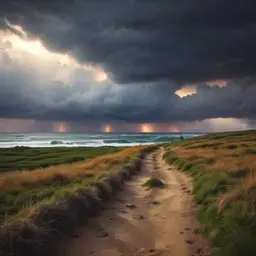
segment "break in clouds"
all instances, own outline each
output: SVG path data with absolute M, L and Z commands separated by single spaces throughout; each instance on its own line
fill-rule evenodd
M 50 1 L 10 0 L 0 5 L 0 24 L 2 31 L 0 35 L 0 117 L 56 121 L 57 120 L 91 123 L 109 122 L 132 123 L 166 123 L 198 121 L 213 118 L 237 118 L 248 119 L 250 123 L 254 123 L 256 112 L 256 81 L 254 77 L 256 62 L 256 10 L 254 1 L 235 0 L 231 2 L 226 0 L 211 1 L 191 0 L 126 0 Z M 69 55 L 77 61 L 77 65 L 70 65 L 59 63 L 58 59 L 46 59 L 28 52 L 18 52 L 13 41 L 3 40 L 5 33 L 13 34 L 24 39 L 24 32 L 9 24 L 19 25 L 28 35 L 28 40 L 39 38 L 49 51 Z M 91 70 L 82 67 L 90 64 L 100 67 L 108 74 L 109 79 L 98 81 Z M 197 93 L 182 98 L 174 93 L 187 84 L 196 84 Z M 227 80 L 226 87 L 209 86 L 206 81 Z

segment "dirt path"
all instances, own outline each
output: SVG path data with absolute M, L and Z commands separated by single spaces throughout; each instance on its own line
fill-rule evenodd
M 74 237 L 63 242 L 58 248 L 58 254 L 64 256 L 84 256 L 88 255 L 103 256 L 111 256 L 154 255 L 165 256 L 170 255 L 175 256 L 210 255 L 208 244 L 198 233 L 198 224 L 195 219 L 195 206 L 192 201 L 191 188 L 191 184 L 189 178 L 181 173 L 170 168 L 163 159 L 164 149 L 162 148 L 157 151 L 147 156 L 143 161 L 142 168 L 142 172 L 131 181 L 126 184 L 124 191 L 120 192 L 117 197 L 100 216 L 91 220 L 89 226 L 79 230 L 73 235 Z M 146 190 L 140 185 L 153 174 L 157 176 L 166 184 L 165 188 L 161 189 Z

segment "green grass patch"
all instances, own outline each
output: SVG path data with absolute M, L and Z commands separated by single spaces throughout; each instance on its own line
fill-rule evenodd
M 256 249 L 256 205 L 254 200 L 249 200 L 244 197 L 240 197 L 226 205 L 220 211 L 219 206 L 219 198 L 240 186 L 242 179 L 246 179 L 248 172 L 246 169 L 239 169 L 227 172 L 216 172 L 208 170 L 206 166 L 198 164 L 199 157 L 191 157 L 188 159 L 183 159 L 176 155 L 176 153 L 170 149 L 164 155 L 166 160 L 170 165 L 174 165 L 179 170 L 189 173 L 192 177 L 195 200 L 199 206 L 198 208 L 197 217 L 201 225 L 201 233 L 209 238 L 213 248 L 213 254 L 217 256 L 254 256 Z M 231 135 L 227 134 L 205 136 L 205 140 L 209 140 L 209 138 L 216 140 L 224 140 Z M 238 139 L 242 139 L 248 132 L 235 135 Z M 236 149 L 232 145 L 228 145 L 227 149 Z M 250 198 L 256 198 L 256 194 L 249 194 Z M 190 145 L 188 142 L 183 146 L 187 147 Z
M 256 149 L 247 149 L 243 151 L 243 154 L 246 155 L 256 155 Z
M 230 176 L 234 178 L 240 178 L 238 179 L 246 177 L 248 175 L 249 171 L 248 169 L 239 169 L 237 170 L 233 170 L 228 173 L 229 175 Z
M 17 183 L 17 187 L 13 186 L 9 188 L 6 188 L 0 191 L 0 199 L 1 203 L 0 208 L 0 223 L 6 220 L 16 218 L 25 209 L 41 202 L 51 200 L 55 201 L 77 193 L 76 191 L 87 188 L 92 184 L 99 182 L 112 175 L 115 175 L 119 173 L 126 167 L 134 168 L 135 162 L 139 160 L 140 149 L 135 150 L 124 154 L 125 150 L 120 152 L 115 155 L 107 155 L 104 161 L 95 162 L 95 165 L 86 167 L 73 176 L 69 176 L 64 173 L 57 172 L 52 176 L 44 180 L 36 180 L 37 177 L 34 171 L 29 172 L 30 176 L 34 175 L 30 181 L 26 181 L 21 184 Z M 80 168 L 80 164 L 70 166 L 70 172 L 74 173 Z M 39 172 L 51 172 L 46 169 Z M 95 161 L 98 159 L 96 158 L 90 161 Z M 126 150 L 132 150 L 131 148 Z
M 89 148 L 37 148 L 19 147 L 15 147 L 17 148 L 0 149 L 0 172 L 5 172 L 15 170 L 31 170 L 39 168 L 45 168 L 54 165 L 62 164 L 66 163 L 70 163 L 87 160 L 98 156 L 106 154 L 115 153 L 120 151 L 124 148 L 109 147 Z
M 164 182 L 160 179 L 155 177 L 151 177 L 141 185 L 144 187 L 146 187 L 150 189 L 155 188 L 163 188 L 164 186 Z

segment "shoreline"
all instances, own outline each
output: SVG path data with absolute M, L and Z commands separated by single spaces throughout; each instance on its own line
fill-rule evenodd
M 70 134 L 66 133 L 46 134 L 31 134 L 0 134 L 0 148 L 13 148 L 19 146 L 36 148 L 37 147 L 51 147 L 49 148 L 66 147 L 74 148 L 77 147 L 100 147 L 104 146 L 115 147 L 125 147 L 143 145 L 152 145 L 156 143 L 165 143 L 170 142 L 201 135 L 196 133 L 128 133 L 119 133 L 121 134 L 113 133 L 106 133 L 84 134 Z

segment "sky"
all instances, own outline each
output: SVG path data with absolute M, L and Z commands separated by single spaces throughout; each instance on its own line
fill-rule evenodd
M 168 132 L 191 131 L 208 132 L 252 129 L 256 129 L 256 79 L 255 75 L 256 61 L 256 3 L 252 0 L 217 0 L 213 1 L 193 0 L 67 0 L 44 1 L 40 0 L 2 0 L 0 5 L 0 132 L 131 132 Z

